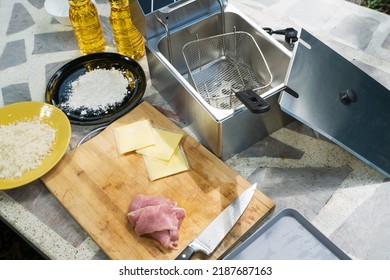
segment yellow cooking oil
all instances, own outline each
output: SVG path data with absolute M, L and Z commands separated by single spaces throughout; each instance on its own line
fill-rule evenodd
M 94 4 L 89 0 L 69 0 L 69 16 L 73 29 L 79 48 L 82 54 L 89 54 L 98 52 L 102 52 L 105 50 L 106 44 L 100 21 L 97 10 Z
M 144 56 L 145 52 L 145 46 L 143 36 L 135 26 L 132 21 L 131 17 L 131 13 L 129 4 L 129 0 L 109 0 L 110 5 L 111 9 L 110 14 L 110 22 L 112 27 L 115 43 L 118 53 L 129 57 L 135 60 L 139 60 Z

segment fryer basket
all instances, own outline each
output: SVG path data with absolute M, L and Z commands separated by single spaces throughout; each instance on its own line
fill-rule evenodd
M 200 95 L 212 106 L 219 109 L 235 109 L 243 104 L 236 96 L 236 92 L 240 92 L 246 90 L 251 90 L 259 94 L 267 89 L 270 85 L 272 81 L 272 76 L 267 63 L 258 45 L 254 39 L 249 33 L 240 31 L 234 31 L 234 32 L 218 35 L 192 41 L 185 44 L 182 51 L 188 70 L 188 80 Z

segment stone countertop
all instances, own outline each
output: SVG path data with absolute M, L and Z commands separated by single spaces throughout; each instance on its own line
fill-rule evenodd
M 258 182 L 260 190 L 276 202 L 276 210 L 268 216 L 268 220 L 282 209 L 287 207 L 296 209 L 302 214 L 333 242 L 354 259 L 390 259 L 390 222 L 387 218 L 390 211 L 388 204 L 390 193 L 390 184 L 386 177 L 301 123 L 295 121 L 226 161 L 229 166 L 253 183 Z M 233 4 L 260 26 L 276 29 L 290 27 L 306 29 L 384 85 L 390 88 L 390 16 L 341 0 L 230 0 Z M 47 82 L 56 70 L 67 62 L 80 56 L 71 27 L 60 24 L 48 15 L 43 7 L 45 0 L 2 1 L 0 15 L 0 106 L 27 100 L 44 101 L 44 94 Z M 0 217 L 17 231 L 37 249 L 50 259 L 106 259 L 105 255 L 96 244 L 73 219 L 41 182 L 37 180 L 20 188 L 0 192 Z M 106 0 L 96 0 L 108 46 L 106 50 L 115 52 L 108 18 L 109 12 Z M 174 113 L 148 81 L 145 99 L 176 121 Z M 75 148 L 83 136 L 96 127 L 73 126 L 70 148 Z M 140 62 L 149 78 L 147 61 L 145 56 Z M 184 124 L 177 122 L 184 130 L 191 133 Z

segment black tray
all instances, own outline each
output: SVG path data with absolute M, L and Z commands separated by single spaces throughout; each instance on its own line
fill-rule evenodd
M 137 105 L 141 100 L 144 94 L 146 87 L 146 79 L 145 74 L 141 66 L 135 61 L 128 57 L 115 53 L 95 53 L 79 57 L 69 62 L 63 66 L 52 76 L 47 85 L 45 98 L 46 102 L 50 103 L 59 108 L 67 115 L 72 124 L 84 125 L 109 124 L 129 111 Z M 70 83 L 75 80 L 86 72 L 97 68 L 104 69 L 109 69 L 113 68 L 122 71 L 126 76 L 131 77 L 134 81 L 126 90 L 127 94 L 122 102 L 103 112 L 82 114 L 80 110 L 72 111 L 65 108 L 61 104 L 68 100 Z
M 347 260 L 351 258 L 341 250 L 316 228 L 295 209 L 287 208 L 280 212 L 241 244 L 226 255 L 223 259 L 230 260 L 338 260 L 336 259 Z

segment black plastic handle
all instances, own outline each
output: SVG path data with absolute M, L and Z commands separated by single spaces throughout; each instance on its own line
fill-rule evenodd
M 190 260 L 193 255 L 194 255 L 195 251 L 194 249 L 189 246 L 187 246 L 176 258 L 175 260 Z
M 264 113 L 270 110 L 270 106 L 267 101 L 262 98 L 252 90 L 243 90 L 245 91 L 236 92 L 235 94 L 236 96 L 248 109 L 250 111 L 253 113 Z

